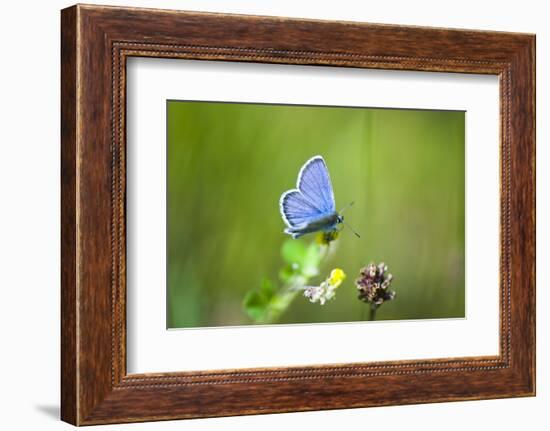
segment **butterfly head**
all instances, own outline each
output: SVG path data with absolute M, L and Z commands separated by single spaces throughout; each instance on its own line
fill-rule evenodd
M 338 224 L 343 223 L 344 221 L 344 216 L 339 214 L 338 216 L 337 214 L 337 219 L 336 219 Z

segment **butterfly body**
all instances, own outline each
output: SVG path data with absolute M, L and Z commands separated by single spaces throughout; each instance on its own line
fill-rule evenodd
M 343 217 L 336 212 L 325 216 L 323 216 L 318 218 L 311 221 L 297 226 L 287 227 L 284 232 L 291 235 L 296 239 L 306 234 L 320 231 L 327 232 L 331 232 L 337 230 L 338 224 L 343 222 Z
M 343 223 L 343 216 L 336 211 L 333 189 L 327 166 L 322 156 L 314 156 L 303 165 L 299 173 L 296 188 L 284 192 L 280 199 L 280 210 L 283 220 L 287 226 L 284 232 L 290 235 L 294 238 L 298 238 L 306 234 L 316 232 L 329 232 L 337 230 L 338 224 Z

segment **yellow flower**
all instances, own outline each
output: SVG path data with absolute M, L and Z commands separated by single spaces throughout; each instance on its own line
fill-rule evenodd
M 322 282 L 319 286 L 307 286 L 304 291 L 304 296 L 309 299 L 311 303 L 319 302 L 322 306 L 328 301 L 334 299 L 336 290 L 344 280 L 346 276 L 342 269 L 337 268 L 332 270 L 329 277 Z
M 328 281 L 330 285 L 334 286 L 334 288 L 338 287 L 344 280 L 346 277 L 346 275 L 342 269 L 338 268 L 337 268 L 333 270 L 332 270 L 329 277 Z

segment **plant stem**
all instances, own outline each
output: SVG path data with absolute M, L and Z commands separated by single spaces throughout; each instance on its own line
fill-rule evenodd
M 370 308 L 369 321 L 374 321 L 376 317 L 376 313 L 378 306 L 374 304 L 372 304 Z
M 270 324 L 275 323 L 279 320 L 280 316 L 284 313 L 293 301 L 297 295 L 299 291 L 292 291 L 286 288 L 283 293 L 276 295 L 276 299 L 268 308 L 267 316 L 262 323 L 266 324 Z

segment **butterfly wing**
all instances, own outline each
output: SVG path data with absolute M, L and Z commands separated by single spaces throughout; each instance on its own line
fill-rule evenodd
M 332 186 L 326 165 L 321 156 L 315 156 L 304 164 L 299 173 L 297 183 L 297 189 L 292 189 L 282 194 L 280 201 L 280 211 L 283 219 L 289 228 L 284 231 L 296 238 L 306 233 L 317 231 L 334 222 L 335 206 Z
M 280 203 L 280 211 L 283 219 L 288 227 L 296 227 L 308 223 L 312 220 L 320 217 L 324 214 L 319 209 L 297 189 L 293 189 L 286 192 L 281 196 Z
M 334 195 L 332 185 L 327 166 L 322 156 L 314 156 L 303 165 L 298 176 L 297 188 L 309 202 L 323 214 L 331 214 L 336 211 Z

